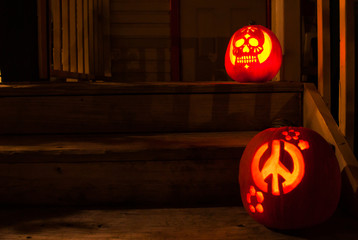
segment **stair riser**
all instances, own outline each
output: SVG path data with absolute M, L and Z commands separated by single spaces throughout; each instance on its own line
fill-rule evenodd
M 194 206 L 202 204 L 214 204 L 227 205 L 240 204 L 238 181 L 238 168 L 240 156 L 230 159 L 213 159 L 204 161 L 196 160 L 109 162 L 51 163 L 34 163 L 0 164 L 0 180 L 2 184 L 0 188 L 0 204 L 43 205 L 96 205 L 111 204 L 136 207 L 141 206 Z
M 301 112 L 301 92 L 274 92 L 272 93 L 220 93 L 212 94 L 208 93 L 190 94 L 134 94 L 112 95 L 74 96 L 48 96 L 4 97 L 0 98 L 0 103 L 3 113 L 1 119 L 0 134 L 43 134 L 66 133 L 116 133 L 173 132 L 218 131 L 242 131 L 261 130 L 270 126 L 273 119 L 278 118 L 286 119 L 300 126 Z

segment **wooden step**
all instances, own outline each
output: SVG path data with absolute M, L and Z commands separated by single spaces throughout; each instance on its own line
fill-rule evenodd
M 302 122 L 302 99 L 303 87 L 302 83 L 273 82 L 261 84 L 240 84 L 233 82 L 193 82 L 163 83 L 55 83 L 0 85 L 0 103 L 2 114 L 0 121 L 0 134 L 44 134 L 105 133 L 142 133 L 165 132 L 202 132 L 225 131 L 257 131 L 271 126 L 272 119 L 281 118 L 286 119 L 300 126 Z
M 13 240 L 21 239 L 48 240 L 81 239 L 99 240 L 110 239 L 127 240 L 131 239 L 142 240 L 152 239 L 154 240 L 175 239 L 205 240 L 270 239 L 292 240 L 301 239 L 335 239 L 356 240 L 358 236 L 358 221 L 338 211 L 333 217 L 323 224 L 307 229 L 292 231 L 274 231 L 267 228 L 254 221 L 245 211 L 242 207 L 215 207 L 217 208 L 147 209 L 86 209 L 64 208 L 32 208 L 10 209 L 0 209 L 0 239 Z
M 238 181 L 238 166 L 241 155 L 247 143 L 257 132 L 246 132 L 185 133 L 158 134 L 144 135 L 93 134 L 89 135 L 50 135 L 4 136 L 0 139 L 0 204 L 51 205 L 92 205 L 97 204 L 129 206 L 176 206 L 223 205 L 235 205 L 240 204 Z

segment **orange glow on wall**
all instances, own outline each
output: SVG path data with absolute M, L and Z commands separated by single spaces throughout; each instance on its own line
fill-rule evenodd
M 241 82 L 262 82 L 269 81 L 276 75 L 280 68 L 282 59 L 282 52 L 280 44 L 275 35 L 268 29 L 259 25 L 250 25 L 242 28 L 235 32 L 228 45 L 225 58 L 225 67 L 229 76 L 236 81 Z

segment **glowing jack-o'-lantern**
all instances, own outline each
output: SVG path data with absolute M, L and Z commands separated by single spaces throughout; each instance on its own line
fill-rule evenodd
M 332 147 L 317 133 L 309 129 L 301 127 L 283 127 L 267 129 L 259 133 L 248 143 L 240 161 L 239 174 L 240 191 L 244 207 L 254 219 L 268 227 L 279 229 L 294 229 L 312 226 L 322 222 L 329 218 L 336 209 L 340 195 L 341 179 L 339 166 Z
M 268 29 L 259 25 L 250 25 L 242 28 L 235 32 L 228 45 L 225 57 L 225 67 L 229 76 L 236 81 L 241 82 L 264 82 L 272 80 L 273 78 L 278 72 L 280 68 L 282 60 L 282 52 L 280 44 L 276 36 Z

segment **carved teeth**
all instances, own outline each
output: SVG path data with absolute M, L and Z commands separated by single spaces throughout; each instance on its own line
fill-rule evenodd
M 242 56 L 237 58 L 237 63 L 256 63 L 257 61 L 257 57 L 255 56 Z

